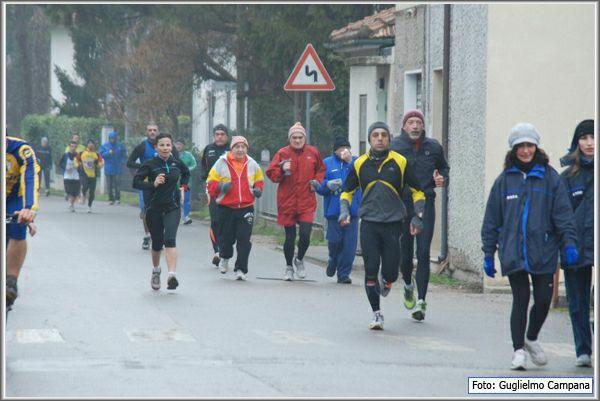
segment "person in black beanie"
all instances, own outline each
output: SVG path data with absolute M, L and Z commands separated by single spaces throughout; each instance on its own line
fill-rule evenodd
M 228 128 L 222 124 L 218 124 L 213 129 L 213 135 L 214 141 L 206 146 L 203 151 L 200 165 L 201 179 L 205 181 L 208 179 L 209 172 L 218 159 L 229 150 L 229 145 Z M 209 208 L 211 224 L 209 233 L 214 252 L 212 263 L 218 268 L 220 261 L 218 240 L 219 236 L 219 228 L 217 203 L 207 194 L 208 204 Z
M 327 220 L 327 227 L 326 238 L 328 242 L 329 257 L 326 271 L 327 277 L 332 277 L 337 273 L 337 282 L 343 284 L 352 284 L 350 276 L 356 251 L 358 236 L 358 211 L 361 201 L 361 189 L 355 192 L 350 210 L 350 224 L 343 228 L 338 221 L 340 210 L 340 196 L 343 185 L 357 157 L 352 155 L 350 151 L 350 144 L 346 136 L 338 136 L 334 139 L 333 154 L 323 160 L 326 169 L 325 177 L 316 192 L 324 197 L 324 216 Z
M 561 266 L 564 270 L 565 284 L 567 295 L 569 311 L 574 338 L 576 355 L 576 367 L 591 367 L 592 339 L 589 317 L 590 311 L 590 299 L 592 276 L 592 268 L 594 261 L 594 155 L 595 148 L 594 131 L 594 120 L 585 120 L 578 124 L 574 132 L 569 153 L 561 159 L 561 164 L 568 166 L 559 176 L 567 189 L 574 214 L 574 221 L 577 233 L 578 252 L 580 256 L 579 261 L 576 265 L 569 266 L 561 259 Z
M 340 199 L 340 212 L 338 220 L 342 228 L 351 223 L 351 208 L 355 192 L 360 188 L 362 192 L 362 201 L 358 213 L 361 220 L 360 237 L 365 269 L 365 289 L 374 317 L 368 328 L 374 330 L 382 330 L 384 321 L 380 308 L 380 296 L 387 296 L 399 274 L 400 249 L 399 242 L 403 220 L 407 217 L 407 210 L 400 196 L 407 185 L 410 189 L 416 215 L 411 220 L 411 235 L 417 235 L 423 228 L 422 220 L 425 197 L 404 156 L 390 149 L 390 128 L 383 122 L 375 122 L 368 129 L 368 138 L 371 148 L 368 153 L 361 155 L 354 163 L 346 179 Z

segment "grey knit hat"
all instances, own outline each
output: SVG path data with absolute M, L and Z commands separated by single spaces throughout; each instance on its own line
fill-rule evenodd
M 387 131 L 391 140 L 391 133 L 390 128 L 385 122 L 377 121 L 379 122 L 375 122 L 369 126 L 368 131 L 368 139 L 370 143 L 370 141 L 371 133 L 376 129 L 383 129 Z
M 528 123 L 517 123 L 511 130 L 508 139 L 509 148 L 512 149 L 516 145 L 526 142 L 534 144 L 539 147 L 540 141 L 540 136 L 536 128 L 532 124 Z

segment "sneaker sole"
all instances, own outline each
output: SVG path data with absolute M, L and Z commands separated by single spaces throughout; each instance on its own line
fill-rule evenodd
M 378 324 L 376 325 L 371 325 L 369 326 L 370 330 L 383 330 L 383 326 Z
M 526 370 L 526 367 L 524 366 L 520 366 L 514 367 L 516 366 L 511 366 L 511 370 L 515 370 L 524 371 Z

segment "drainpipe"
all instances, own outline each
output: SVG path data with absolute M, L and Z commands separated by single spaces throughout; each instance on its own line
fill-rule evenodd
M 450 70 L 450 34 L 451 8 L 451 4 L 444 4 L 444 27 L 443 60 L 443 84 L 442 127 L 442 146 L 447 159 L 449 155 L 448 150 L 449 107 Z M 439 263 L 446 261 L 448 257 L 448 197 L 447 184 L 441 190 L 442 199 L 441 200 L 441 247 L 440 254 L 438 258 Z

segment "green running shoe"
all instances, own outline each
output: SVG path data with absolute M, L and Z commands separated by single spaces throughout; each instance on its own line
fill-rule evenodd
M 404 305 L 406 309 L 411 310 L 415 308 L 416 302 L 414 295 L 414 286 L 413 284 L 407 285 L 405 283 L 404 288 Z

